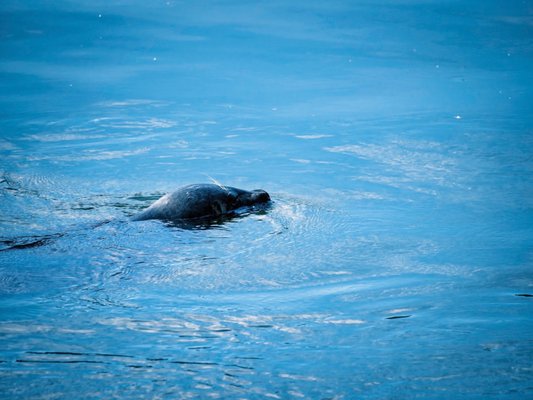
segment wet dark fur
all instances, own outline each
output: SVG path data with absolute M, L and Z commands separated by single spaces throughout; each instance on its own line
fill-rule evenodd
M 185 186 L 172 193 L 162 197 L 146 209 L 132 218 L 132 220 L 139 221 L 152 219 L 156 219 L 170 221 L 177 221 L 212 218 L 217 218 L 225 215 L 229 215 L 236 210 L 243 207 L 250 207 L 259 204 L 264 204 L 270 202 L 270 196 L 265 190 L 258 190 L 248 191 L 232 187 L 212 184 L 193 184 Z

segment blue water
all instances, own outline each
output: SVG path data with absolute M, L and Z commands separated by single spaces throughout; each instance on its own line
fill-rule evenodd
M 533 7 L 526 1 L 198 1 L 1 1 L 0 10 L 0 397 L 7 399 L 212 399 L 524 399 L 533 396 Z M 158 221 L 130 222 L 128 218 L 165 193 L 189 183 L 214 181 L 246 189 L 265 188 L 273 197 L 272 209 L 203 229 L 180 229 Z

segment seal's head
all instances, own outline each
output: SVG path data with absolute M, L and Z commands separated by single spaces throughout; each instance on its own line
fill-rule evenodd
M 236 209 L 241 207 L 250 206 L 269 202 L 271 200 L 269 195 L 266 191 L 259 189 L 248 191 L 231 187 L 225 187 L 228 191 L 228 203 L 233 203 L 231 208 Z

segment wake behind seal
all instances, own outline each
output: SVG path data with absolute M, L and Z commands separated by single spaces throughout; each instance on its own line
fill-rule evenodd
M 240 215 L 238 209 L 255 210 L 256 206 L 262 209 L 270 204 L 270 196 L 265 190 L 256 190 L 248 191 L 232 187 L 212 184 L 193 184 L 181 188 L 170 194 L 165 195 L 137 215 L 132 216 L 131 220 L 136 221 L 155 219 L 176 223 L 180 227 L 188 228 L 206 224 L 209 226 L 212 221 L 221 218 L 228 218 Z M 64 232 L 41 236 L 24 236 L 26 237 L 0 239 L 0 252 L 44 246 L 68 234 Z M 113 221 L 107 220 L 92 225 L 93 229 L 107 224 Z M 78 228 L 80 232 L 87 227 Z
M 212 219 L 231 215 L 234 211 L 244 207 L 252 207 L 256 205 L 267 204 L 270 202 L 270 195 L 265 191 L 260 189 L 249 191 L 232 187 L 213 184 L 192 184 L 180 188 L 174 192 L 163 196 L 147 208 L 138 214 L 133 216 L 131 220 L 140 221 L 154 219 L 169 221 L 184 221 L 200 219 Z

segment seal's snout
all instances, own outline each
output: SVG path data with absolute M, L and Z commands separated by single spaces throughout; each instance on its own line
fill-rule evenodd
M 270 201 L 271 199 L 269 195 L 266 191 L 259 189 L 252 191 L 252 202 L 255 203 L 264 203 Z

